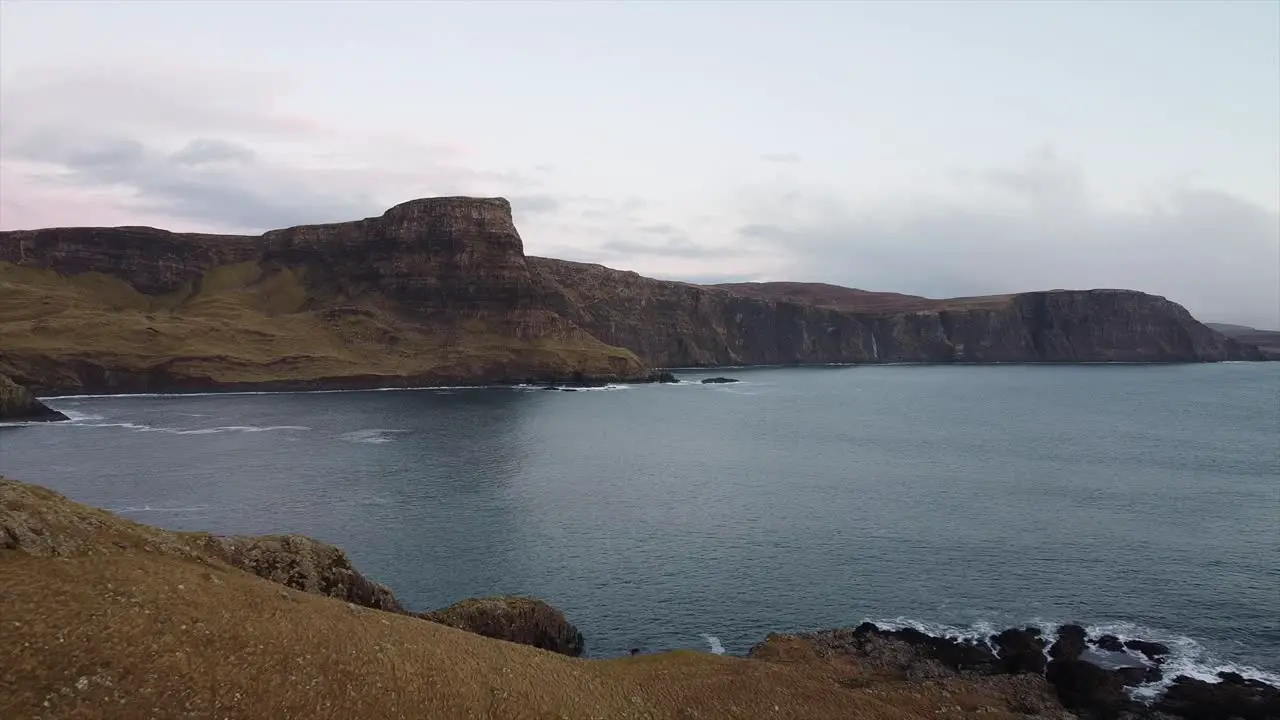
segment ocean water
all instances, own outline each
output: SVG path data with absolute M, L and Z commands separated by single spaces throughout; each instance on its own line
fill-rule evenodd
M 939 630 L 986 632 L 1012 625 L 1070 621 L 1175 644 L 1174 670 L 1205 675 L 1221 667 L 1280 680 L 1280 363 L 1170 366 L 884 366 L 725 370 L 682 373 L 691 383 L 564 392 L 519 388 L 51 399 L 74 422 L 0 427 L 0 471 L 150 524 L 227 533 L 304 533 L 345 547 L 365 573 L 390 585 L 412 610 L 440 607 L 471 595 L 523 593 L 558 605 L 584 631 L 592 656 L 685 647 L 742 654 L 770 632 L 821 629 L 875 620 Z M 736 376 L 740 385 L 697 385 L 711 373 Z

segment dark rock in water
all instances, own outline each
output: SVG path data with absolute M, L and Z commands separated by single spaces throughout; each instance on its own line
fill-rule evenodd
M 1163 678 L 1163 673 L 1159 667 L 1151 666 L 1139 666 L 1135 665 L 1118 668 L 1113 671 L 1123 684 L 1127 686 L 1135 686 L 1153 682 L 1157 682 Z
M 1075 624 L 1068 624 L 1058 627 L 1056 640 L 1049 650 L 1050 657 L 1054 660 L 1077 660 L 1086 648 L 1087 633 L 1082 626 Z
M 564 388 L 559 388 L 561 391 L 566 392 L 577 392 L 579 388 L 569 387 L 562 387 Z
M 1044 652 L 1045 642 L 1037 628 L 1009 629 L 991 637 L 992 644 L 998 651 L 1002 668 L 1009 673 L 1044 673 L 1047 662 Z
M 707 378 L 700 381 L 703 384 L 722 384 L 737 383 L 741 381 L 733 378 L 721 377 L 715 377 L 711 378 Z
M 659 372 L 656 377 L 656 382 L 663 384 L 677 384 L 681 381 L 669 372 Z
M 1170 654 L 1170 648 L 1162 643 L 1139 640 L 1129 640 L 1124 643 L 1125 648 L 1141 653 L 1150 659 L 1157 662 L 1161 662 L 1164 656 Z
M 1113 652 L 1123 652 L 1125 647 L 1120 639 L 1113 635 L 1106 634 L 1099 637 L 1094 644 L 1098 647 L 1105 650 Z
M 421 618 L 489 637 L 532 646 L 574 657 L 581 656 L 586 645 L 583 635 L 559 610 L 540 600 L 524 597 L 492 597 L 465 600 L 440 611 L 420 613 Z
M 67 416 L 44 405 L 23 387 L 14 382 L 6 375 L 0 374 L 0 421 L 53 421 L 68 420 Z
M 1216 720 L 1236 717 L 1242 720 L 1274 720 L 1280 717 L 1280 688 L 1255 680 L 1246 679 L 1235 673 L 1218 673 L 1223 682 L 1211 683 L 1179 675 L 1162 698 L 1154 705 L 1154 710 L 1188 720 Z
M 1054 686 L 1063 705 L 1084 718 L 1114 718 L 1131 705 L 1120 676 L 1114 672 L 1082 660 L 1055 659 L 1047 665 L 1046 679 Z
M 967 640 L 934 637 L 913 629 L 883 630 L 870 622 L 855 627 L 798 635 L 797 639 L 810 645 L 819 657 L 845 656 L 853 660 L 867 673 L 889 678 L 910 680 L 954 677 L 962 673 L 990 675 L 1001 672 L 1000 662 L 989 648 Z

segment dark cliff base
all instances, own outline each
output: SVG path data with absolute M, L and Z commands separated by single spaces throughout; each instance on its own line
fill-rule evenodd
M 660 281 L 594 265 L 528 257 L 504 199 L 436 198 L 404 202 L 376 218 L 272 231 L 256 237 L 183 234 L 148 228 L 61 228 L 0 232 L 0 370 L 37 393 L 208 391 L 212 389 L 321 389 L 564 381 L 645 381 L 657 367 L 948 362 L 1189 362 L 1265 359 L 1263 351 L 1203 326 L 1180 306 L 1166 299 L 1126 290 L 1055 291 L 945 301 L 804 283 L 702 286 Z

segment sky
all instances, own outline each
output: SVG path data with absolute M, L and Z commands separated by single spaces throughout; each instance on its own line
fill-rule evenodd
M 528 252 L 695 282 L 794 280 L 942 297 L 1060 288 L 1126 287 L 1169 297 L 1205 320 L 1280 329 L 1280 3 L 1272 0 L 1125 2 L 924 2 L 438 2 L 100 1 L 4 0 L 0 4 L 0 228 L 145 224 L 181 231 L 246 232 L 371 216 L 407 199 L 447 195 L 507 196 Z

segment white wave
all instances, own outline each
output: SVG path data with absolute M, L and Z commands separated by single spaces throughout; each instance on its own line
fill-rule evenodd
M 105 416 L 89 413 L 85 413 L 71 409 L 60 409 L 59 411 L 66 415 L 69 421 L 74 422 L 86 422 L 99 420 L 103 420 Z
M 154 507 L 147 505 L 142 506 L 117 508 L 108 508 L 109 511 L 118 514 L 152 512 L 169 512 L 173 513 L 192 512 L 198 512 L 204 510 L 208 506 L 174 507 Z
M 283 425 L 273 426 L 223 426 L 211 428 L 186 428 L 158 427 L 145 424 L 128 422 L 97 422 L 78 421 L 74 422 L 60 423 L 62 426 L 96 428 L 120 428 L 140 432 L 147 432 L 177 435 L 204 435 L 236 432 L 251 433 L 274 431 L 307 431 L 313 429 L 306 426 Z
M 1089 637 L 1095 640 L 1102 635 L 1113 635 L 1121 641 L 1142 640 L 1161 643 L 1169 647 L 1170 651 L 1161 667 L 1163 675 L 1162 681 L 1131 688 L 1130 692 L 1135 699 L 1147 701 L 1157 698 L 1169 687 L 1177 676 L 1182 675 L 1209 682 L 1219 682 L 1218 672 L 1235 672 L 1246 678 L 1259 680 L 1280 687 L 1280 673 L 1228 662 L 1216 657 L 1193 638 L 1180 634 L 1127 622 L 1084 625 Z M 1039 629 L 1048 642 L 1052 643 L 1058 627 L 1065 623 L 1038 619 L 1023 623 L 998 625 L 983 621 L 964 626 L 925 622 L 914 618 L 896 617 L 887 619 L 867 619 L 880 628 L 886 630 L 913 629 L 935 637 L 946 637 L 990 645 L 990 637 L 1009 627 L 1030 627 Z M 1123 654 L 1138 664 L 1149 665 L 1146 657 L 1139 652 L 1126 650 Z
M 717 637 L 707 634 L 702 634 L 702 638 L 707 641 L 711 653 L 717 655 L 724 655 L 725 649 Z
M 484 389 L 512 387 L 504 385 L 441 385 L 433 386 L 398 387 L 394 386 L 386 387 L 350 389 L 302 390 L 249 391 L 184 392 L 174 393 L 135 393 L 66 395 L 42 397 L 41 401 L 51 401 L 83 399 L 170 398 L 281 395 L 354 393 L 412 391 L 445 391 L 469 389 Z
M 368 444 L 383 444 L 395 441 L 395 435 L 409 432 L 408 430 L 398 429 L 374 429 L 366 429 L 348 432 L 339 436 L 339 439 L 348 442 Z

